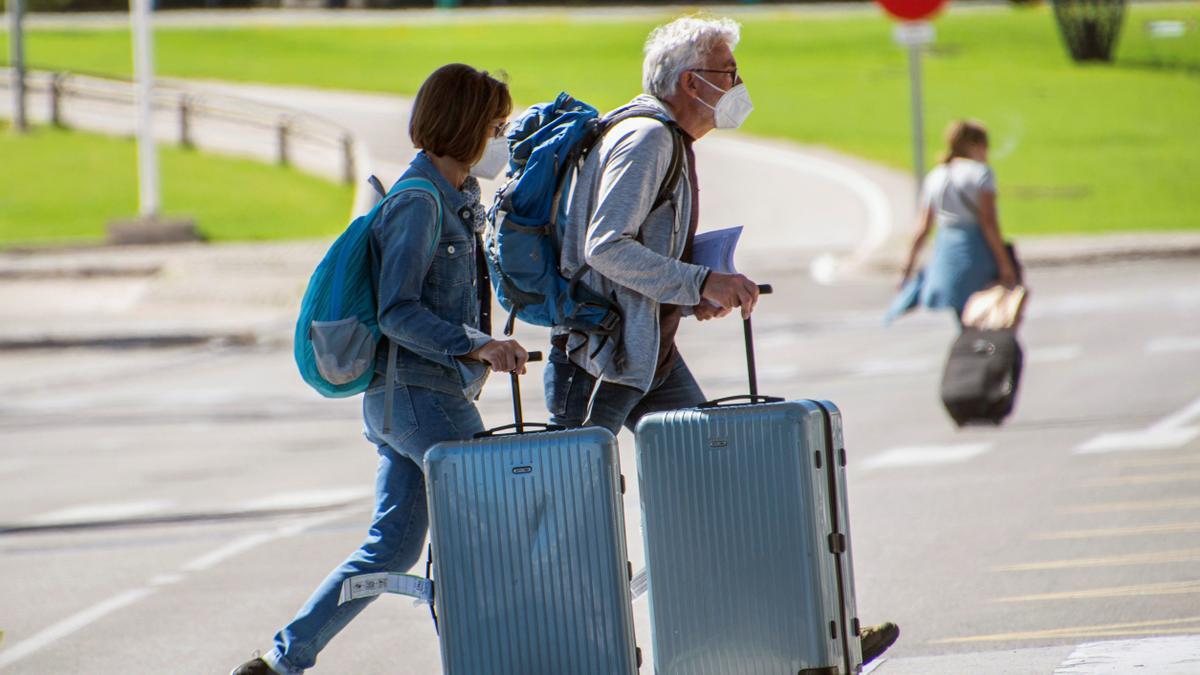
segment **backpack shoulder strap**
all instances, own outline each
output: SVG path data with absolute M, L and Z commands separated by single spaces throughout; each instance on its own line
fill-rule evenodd
M 668 200 L 674 204 L 674 194 L 683 173 L 685 161 L 683 142 L 681 136 L 682 130 L 672 121 L 667 126 L 672 130 L 673 146 L 673 153 L 667 176 L 659 192 L 652 209 L 659 207 Z
M 399 181 L 388 194 L 384 201 L 393 198 L 406 191 L 414 190 L 424 192 L 430 195 L 435 202 L 437 213 L 437 220 L 435 232 L 431 248 L 431 252 L 436 249 L 437 242 L 440 238 L 444 219 L 443 206 L 440 193 L 433 183 L 426 179 L 414 177 Z
M 388 193 L 387 197 L 394 197 L 405 191 L 415 190 L 427 193 L 433 198 L 437 207 L 438 224 L 440 228 L 443 216 L 443 207 L 440 193 L 434 184 L 426 178 L 414 177 L 400 181 L 393 186 L 392 190 Z
M 682 136 L 683 132 L 676 122 L 663 114 L 660 110 L 648 105 L 632 105 L 617 111 L 605 118 L 598 139 L 619 122 L 636 117 L 648 117 L 660 122 L 670 130 L 672 137 L 673 151 L 667 174 L 650 210 L 656 209 L 669 200 L 674 204 L 673 195 L 684 170 L 685 160 Z
M 376 208 L 381 210 L 384 202 L 406 191 L 413 190 L 425 192 L 432 196 L 436 205 L 437 214 L 435 234 L 432 240 L 429 255 L 432 256 L 440 239 L 443 222 L 443 206 L 439 191 L 428 179 L 414 177 L 398 182 L 379 204 Z M 391 431 L 397 368 L 396 364 L 398 347 L 394 340 L 388 339 L 388 358 L 385 377 L 386 384 L 384 406 L 385 411 L 383 427 L 383 433 L 387 434 Z
M 386 197 L 387 193 L 378 177 L 374 175 L 370 175 L 367 180 L 368 184 L 377 192 L 381 199 Z

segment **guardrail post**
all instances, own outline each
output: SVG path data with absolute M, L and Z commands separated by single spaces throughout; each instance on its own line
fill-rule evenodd
M 190 131 L 190 119 L 192 103 L 191 97 L 186 93 L 180 95 L 179 102 L 179 127 L 180 143 L 182 147 L 190 149 L 193 147 Z
M 353 185 L 356 179 L 355 174 L 355 157 L 353 137 L 349 134 L 342 134 L 341 141 L 343 153 L 343 182 L 349 185 Z
M 49 90 L 50 120 L 51 124 L 56 127 L 63 127 L 61 112 L 61 101 L 64 91 L 64 83 L 66 75 L 62 73 L 54 73 L 51 78 Z
M 287 166 L 289 163 L 289 140 L 291 121 L 286 115 L 282 115 L 278 118 L 277 125 L 277 133 L 278 147 L 277 162 L 282 166 Z

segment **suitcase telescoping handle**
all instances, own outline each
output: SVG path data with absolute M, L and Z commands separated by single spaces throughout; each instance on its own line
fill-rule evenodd
M 533 427 L 543 431 L 551 431 L 565 429 L 560 425 L 532 422 L 524 422 L 519 381 L 519 375 L 514 372 L 510 374 L 513 403 L 514 424 L 506 425 L 489 429 L 475 434 L 474 438 L 482 438 L 497 435 L 505 431 L 512 430 L 517 434 L 526 433 L 529 427 Z M 533 351 L 528 353 L 527 362 L 541 361 L 544 357 L 540 351 Z
M 748 374 L 749 394 L 730 396 L 709 401 L 701 404 L 699 408 L 707 408 L 716 407 L 724 403 L 742 402 L 751 404 L 783 401 L 781 397 L 765 396 L 759 395 L 758 389 L 756 363 L 754 351 L 752 325 L 750 317 L 743 320 L 743 321 L 743 328 Z M 758 284 L 759 295 L 771 294 L 774 290 L 770 284 Z

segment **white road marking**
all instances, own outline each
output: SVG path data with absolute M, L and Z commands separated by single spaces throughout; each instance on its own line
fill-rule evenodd
M 158 575 L 152 578 L 149 583 L 153 586 L 165 586 L 180 582 L 185 578 L 183 574 L 171 573 Z
M 131 605 L 155 593 L 162 587 L 182 581 L 185 577 L 184 573 L 206 570 L 227 559 L 261 544 L 278 539 L 297 535 L 303 532 L 347 515 L 352 509 L 343 509 L 338 512 L 298 521 L 278 528 L 270 532 L 253 535 L 239 539 L 183 565 L 178 573 L 161 574 L 150 579 L 147 586 L 123 592 L 58 622 L 26 639 L 0 651 L 0 669 L 17 662 L 106 616 Z
M 356 487 L 339 487 L 333 488 L 293 492 L 271 495 L 247 502 L 239 509 L 248 511 L 326 507 L 344 504 L 364 499 L 374 494 L 374 490 L 370 488 Z
M 759 143 L 748 142 L 737 138 L 723 138 L 718 141 L 722 147 L 740 154 L 761 166 L 763 163 L 786 167 L 794 171 L 816 174 L 823 179 L 842 185 L 856 196 L 866 212 L 866 231 L 855 251 L 845 262 L 828 260 L 813 268 L 824 270 L 824 274 L 815 281 L 827 284 L 833 281 L 839 269 L 852 269 L 864 263 L 874 251 L 886 242 L 894 226 L 894 220 L 889 199 L 883 189 L 874 181 L 865 175 L 847 166 L 817 157 Z
M 192 560 L 181 566 L 180 570 L 184 572 L 195 572 L 207 570 L 228 559 L 246 551 L 268 542 L 298 534 L 306 530 L 337 519 L 346 514 L 344 510 L 335 513 L 309 519 L 279 528 L 274 531 L 249 535 L 233 541 L 206 554 Z
M 875 469 L 961 463 L 988 451 L 993 447 L 993 443 L 971 443 L 965 444 L 914 446 L 902 447 L 890 449 L 866 459 L 860 465 L 865 471 Z
M 22 641 L 14 644 L 0 652 L 0 669 L 11 665 L 63 638 L 116 611 L 133 604 L 154 593 L 157 589 L 146 587 L 123 592 L 77 613 L 59 622 L 54 624 Z
M 1178 428 L 1182 425 L 1186 424 L 1194 418 L 1200 416 L 1200 399 L 1197 399 L 1183 409 L 1161 420 L 1154 425 L 1157 428 Z
M 1027 363 L 1036 364 L 1055 363 L 1071 361 L 1077 359 L 1082 353 L 1082 349 L 1080 345 L 1060 345 L 1052 346 L 1031 348 L 1027 354 L 1026 359 Z
M 1099 435 L 1075 448 L 1074 454 L 1088 454 L 1127 451 L 1166 450 L 1178 448 L 1190 442 L 1200 435 L 1200 427 L 1185 425 L 1200 415 L 1200 398 L 1181 410 L 1141 430 L 1114 432 Z
M 1183 675 L 1196 673 L 1200 662 L 1200 635 L 1172 637 L 1154 637 L 1150 638 L 1087 643 L 1077 646 L 1067 659 L 1054 671 L 1054 675 L 1067 675 L 1081 673 L 1096 675 L 1108 673 L 1123 674 L 1134 672 L 1145 672 L 1160 675 Z
M 1074 454 L 1090 454 L 1129 451 L 1147 451 L 1175 449 L 1184 445 L 1200 435 L 1200 429 L 1195 428 L 1173 429 L 1155 429 L 1151 428 L 1142 431 L 1109 433 L 1100 435 L 1077 447 Z
M 240 538 L 182 565 L 180 569 L 185 572 L 196 572 L 209 569 L 229 558 L 260 545 L 278 538 L 277 533 L 260 533 Z
M 1147 342 L 1145 346 L 1145 351 L 1150 354 L 1156 354 L 1200 351 L 1200 336 L 1176 336 L 1153 339 Z
M 54 511 L 34 517 L 32 521 L 41 524 L 119 520 L 163 512 L 174 506 L 175 502 L 168 500 L 144 500 L 129 502 L 109 502 L 80 505 Z

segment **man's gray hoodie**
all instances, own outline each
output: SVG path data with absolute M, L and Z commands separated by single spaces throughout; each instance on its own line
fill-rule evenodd
M 604 340 L 600 336 L 571 333 L 566 348 L 573 362 L 603 380 L 648 391 L 658 362 L 660 303 L 690 307 L 700 302 L 701 287 L 709 268 L 679 261 L 686 243 L 692 205 L 688 167 L 684 167 L 674 193 L 675 209 L 669 201 L 650 211 L 667 175 L 674 151 L 672 131 L 656 119 L 635 116 L 613 126 L 590 153 L 580 171 L 568 205 L 568 217 L 561 257 L 561 272 L 569 279 L 584 262 L 589 266 L 581 282 L 605 297 L 615 296 L 623 317 L 620 340 Z M 656 97 L 642 94 L 631 103 L 656 107 L 673 120 L 672 112 Z

